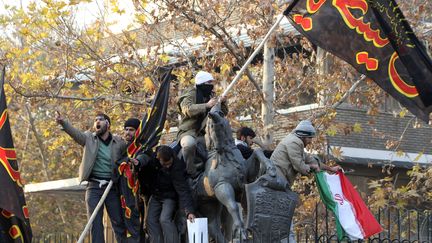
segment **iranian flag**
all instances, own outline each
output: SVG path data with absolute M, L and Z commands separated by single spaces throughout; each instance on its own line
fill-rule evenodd
M 340 171 L 336 174 L 332 175 L 325 172 L 319 172 L 315 174 L 317 184 L 321 199 L 329 210 L 335 213 L 338 239 L 341 240 L 344 235 L 347 235 L 351 240 L 364 239 L 382 231 L 380 224 L 376 220 L 350 182 L 346 177 L 343 172 Z

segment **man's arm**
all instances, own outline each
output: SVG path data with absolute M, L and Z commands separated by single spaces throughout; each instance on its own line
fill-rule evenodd
M 289 145 L 285 145 L 285 151 L 288 155 L 288 157 L 290 160 L 294 169 L 300 173 L 304 175 L 305 175 L 309 174 L 310 168 L 310 167 L 305 161 L 303 157 L 304 149 L 300 144 L 296 143 L 290 143 Z
M 310 164 L 311 168 L 318 172 L 321 170 L 324 170 L 329 171 L 335 173 L 340 170 L 343 168 L 338 165 L 334 166 L 329 166 L 324 163 L 321 162 L 319 158 L 310 154 L 306 153 L 306 163 Z
M 146 166 L 150 163 L 151 159 L 152 159 L 150 155 L 144 153 L 140 153 L 136 158 L 130 158 L 129 160 L 133 163 L 136 168 L 140 169 Z
M 192 117 L 197 116 L 203 114 L 207 111 L 207 103 L 197 104 L 195 104 L 194 97 L 191 96 L 193 95 L 190 95 L 183 97 L 180 103 L 181 112 L 184 116 L 188 117 Z
M 82 146 L 85 146 L 86 140 L 86 134 L 83 132 L 79 130 L 74 127 L 67 121 L 61 116 L 59 112 L 57 112 L 56 121 L 57 123 L 61 125 L 66 133 L 71 137 L 79 144 Z

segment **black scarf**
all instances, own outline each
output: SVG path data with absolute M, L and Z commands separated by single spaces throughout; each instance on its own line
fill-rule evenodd
M 213 85 L 211 84 L 201 84 L 196 86 L 196 103 L 198 104 L 207 103 L 211 98 L 213 94 Z

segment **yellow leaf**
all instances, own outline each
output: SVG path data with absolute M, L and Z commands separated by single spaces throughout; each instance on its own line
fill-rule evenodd
M 225 63 L 221 65 L 221 74 L 223 75 L 228 71 L 230 70 L 230 66 L 227 64 Z
M 146 22 L 146 16 L 143 14 L 136 14 L 135 17 L 138 23 L 143 24 L 147 23 Z
M 81 57 L 80 57 L 76 59 L 76 65 L 78 66 L 82 66 L 84 63 L 84 59 Z
M 399 150 L 396 152 L 396 156 L 401 157 L 402 157 L 406 154 L 401 150 Z
M 408 111 L 404 108 L 399 112 L 399 116 L 402 118 L 405 117 L 405 116 L 407 112 Z
M 335 126 L 330 126 L 327 130 L 327 132 L 326 130 L 327 135 L 331 136 L 335 136 L 337 134 L 337 130 Z
M 48 129 L 44 131 L 43 134 L 44 137 L 49 137 L 51 133 L 50 132 Z
M 353 127 L 353 131 L 356 133 L 361 133 L 362 131 L 362 127 L 360 123 L 355 123 Z
M 423 156 L 423 152 L 420 152 L 415 158 L 413 161 L 416 162 Z
M 148 77 L 147 77 L 145 78 L 144 79 L 144 87 L 146 91 L 153 91 L 155 88 L 155 86 L 152 80 Z
M 165 63 L 167 63 L 169 60 L 169 56 L 165 54 L 163 54 L 159 56 L 160 60 L 161 60 Z

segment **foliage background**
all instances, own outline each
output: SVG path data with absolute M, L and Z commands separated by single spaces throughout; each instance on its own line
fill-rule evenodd
M 54 120 L 55 112 L 59 111 L 79 129 L 86 130 L 91 129 L 93 116 L 98 110 L 110 114 L 115 133 L 121 133 L 123 120 L 131 116 L 141 117 L 159 84 L 160 66 L 174 65 L 176 78 L 173 85 L 167 129 L 177 126 L 176 98 L 180 91 L 191 84 L 191 80 L 198 69 L 211 70 L 220 82 L 219 93 L 232 80 L 236 72 L 253 50 L 242 42 L 235 42 L 235 38 L 246 32 L 250 38 L 252 47 L 256 47 L 273 22 L 275 15 L 283 11 L 286 4 L 262 0 L 243 1 L 239 0 L 220 1 L 208 0 L 195 1 L 173 0 L 148 1 L 144 0 L 131 1 L 136 11 L 133 15 L 134 22 L 121 33 L 113 33 L 109 28 L 116 23 L 106 17 L 126 14 L 123 1 L 113 0 L 103 1 L 100 13 L 92 24 L 81 26 L 77 24 L 79 8 L 92 0 L 45 0 L 41 1 L 29 1 L 25 7 L 10 5 L 0 17 L 0 28 L 4 31 L 0 38 L 0 61 L 7 66 L 6 83 L 5 87 L 13 133 L 24 184 L 76 177 L 81 157 L 81 148 L 59 129 Z M 275 93 L 274 110 L 310 103 L 321 102 L 327 107 L 318 113 L 309 114 L 322 131 L 311 147 L 325 154 L 326 136 L 363 131 L 358 125 L 351 126 L 335 123 L 335 104 L 341 101 L 367 109 L 372 120 L 387 96 L 371 81 L 364 82 L 353 90 L 349 91 L 360 76 L 349 65 L 329 55 L 333 63 L 331 71 L 327 74 L 318 72 L 316 48 L 304 38 L 284 33 L 279 29 L 270 41 L 270 46 L 279 51 L 274 63 L 275 73 Z M 30 207 L 32 227 L 35 235 L 44 232 L 80 232 L 86 220 L 83 198 L 53 197 L 29 193 L 27 199 Z M 261 100 L 262 60 L 257 59 L 229 95 L 230 107 L 229 117 L 235 129 L 241 125 L 235 117 L 251 115 L 253 127 L 261 134 L 264 129 L 287 134 L 302 117 L 289 116 L 290 122 L 263 127 L 261 120 Z M 415 167 L 410 174 L 412 180 L 408 185 L 397 189 L 391 170 L 383 170 L 388 177 L 370 183 L 373 194 L 367 196 L 371 204 L 378 207 L 388 203 L 398 206 L 421 205 L 427 208 L 431 200 L 431 170 Z M 419 38 L 431 44 L 432 34 L 431 19 L 432 5 L 428 0 L 397 1 Z M 317 197 L 311 177 L 303 177 L 295 187 L 304 203 L 298 210 L 299 218 L 314 207 Z M 202 38 L 202 44 L 190 49 L 191 43 L 181 37 Z M 388 149 L 394 149 L 397 145 L 397 139 L 388 139 Z M 395 116 L 405 117 L 406 109 L 395 110 Z M 168 45 L 176 47 L 178 51 L 170 51 Z M 297 50 L 292 52 L 286 46 L 291 46 Z M 342 100 L 347 92 L 351 93 Z

